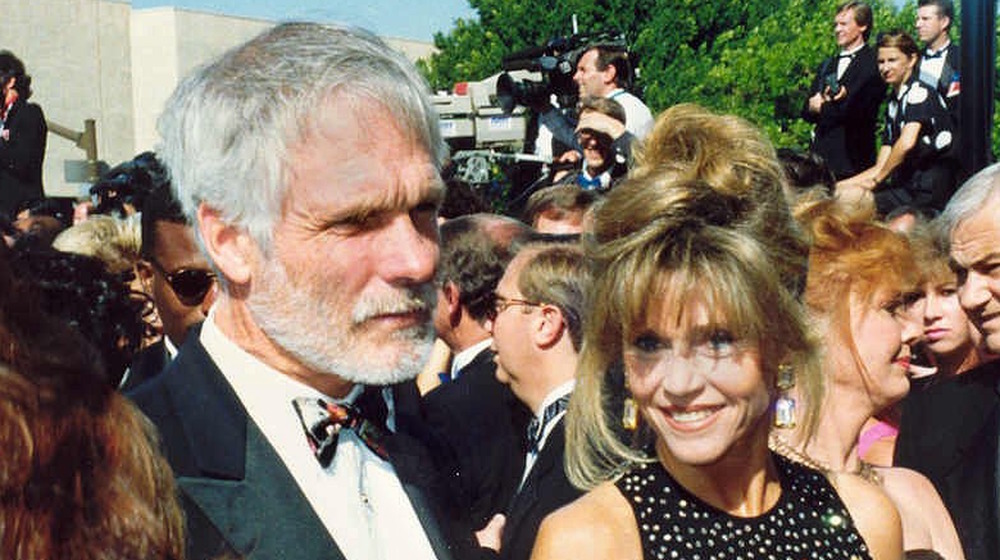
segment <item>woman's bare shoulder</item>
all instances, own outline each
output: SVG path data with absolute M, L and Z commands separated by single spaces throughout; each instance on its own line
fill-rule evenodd
M 596 487 L 576 500 L 547 516 L 541 525 L 532 554 L 532 560 L 573 560 L 606 559 L 639 560 L 642 556 L 640 541 L 635 519 L 631 506 L 613 483 L 609 482 Z
M 893 502 L 882 488 L 876 484 L 858 476 L 844 473 L 830 473 L 829 478 L 846 507 L 858 531 L 865 541 L 875 560 L 903 559 L 902 526 L 899 513 Z

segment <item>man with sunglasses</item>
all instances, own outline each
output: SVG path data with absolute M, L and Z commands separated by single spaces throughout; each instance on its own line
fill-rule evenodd
M 184 214 L 181 205 L 172 192 L 165 173 L 160 169 L 159 173 L 150 175 L 160 178 L 144 199 L 141 218 L 142 235 L 141 252 L 143 259 L 139 266 L 140 279 L 151 297 L 162 326 L 163 337 L 136 355 L 120 388 L 127 392 L 160 373 L 176 355 L 190 328 L 203 321 L 215 298 L 216 287 L 215 274 L 211 270 L 205 257 L 197 247 L 193 227 Z
M 219 281 L 219 293 L 199 331 L 192 330 L 169 367 L 130 395 L 159 429 L 167 457 L 174 470 L 187 517 L 188 558 L 319 559 L 450 560 L 452 553 L 436 519 L 439 482 L 428 450 L 401 429 L 414 413 L 402 406 L 405 396 L 417 398 L 412 380 L 425 364 L 434 342 L 435 268 L 438 252 L 437 210 L 445 192 L 440 170 L 446 150 L 426 85 L 412 64 L 372 34 L 355 28 L 293 22 L 280 24 L 204 66 L 182 81 L 167 103 L 157 125 L 163 141 L 158 152 L 170 172 L 173 186 Z M 179 273 L 161 262 L 163 271 L 173 276 L 173 290 L 181 289 Z

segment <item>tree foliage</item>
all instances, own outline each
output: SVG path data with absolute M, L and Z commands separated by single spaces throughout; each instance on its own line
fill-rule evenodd
M 439 53 L 419 64 L 435 89 L 449 89 L 454 82 L 479 80 L 498 72 L 503 55 L 528 47 L 542 45 L 554 37 L 572 35 L 571 20 L 575 13 L 581 32 L 624 31 L 637 61 L 641 94 L 654 113 L 680 102 L 695 102 L 713 109 L 741 115 L 762 127 L 777 146 L 807 147 L 812 126 L 799 118 L 814 74 L 822 60 L 836 52 L 832 22 L 838 0 L 755 0 L 751 3 L 719 0 L 469 0 L 479 15 L 478 21 L 458 21 L 450 32 L 434 36 Z M 893 0 L 870 0 L 876 18 L 870 44 L 879 31 L 899 28 L 914 34 L 915 0 L 897 8 Z M 994 127 L 994 148 L 1000 148 L 1000 117 Z

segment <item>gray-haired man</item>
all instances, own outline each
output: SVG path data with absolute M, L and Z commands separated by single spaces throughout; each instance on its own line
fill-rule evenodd
M 159 152 L 170 171 L 178 196 L 195 225 L 201 246 L 220 279 L 221 293 L 199 332 L 191 332 L 171 367 L 132 396 L 160 430 L 186 506 L 191 558 L 213 557 L 224 551 L 248 558 L 448 558 L 448 552 L 428 511 L 426 457 L 407 437 L 392 432 L 400 418 L 392 385 L 417 375 L 433 343 L 434 273 L 438 252 L 436 214 L 444 190 L 438 171 L 445 151 L 424 83 L 410 63 L 370 34 L 358 30 L 290 22 L 271 29 L 186 78 L 173 94 L 158 125 L 164 140 Z

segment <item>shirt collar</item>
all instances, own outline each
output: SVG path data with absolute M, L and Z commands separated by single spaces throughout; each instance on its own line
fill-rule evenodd
M 852 49 L 842 50 L 839 54 L 839 56 L 851 55 L 855 54 L 865 47 L 865 43 L 862 44 Z
M 457 379 L 459 372 L 468 365 L 483 351 L 490 347 L 492 343 L 492 338 L 487 338 L 457 353 L 453 356 L 450 373 L 451 379 L 453 380 Z
M 575 379 L 570 379 L 552 390 L 543 400 L 538 410 L 533 411 L 535 418 L 541 418 L 547 406 L 562 397 L 570 393 L 574 390 L 576 381 Z
M 951 46 L 950 38 L 940 49 L 934 50 L 928 46 L 924 51 L 926 55 L 936 55 L 946 50 Z

